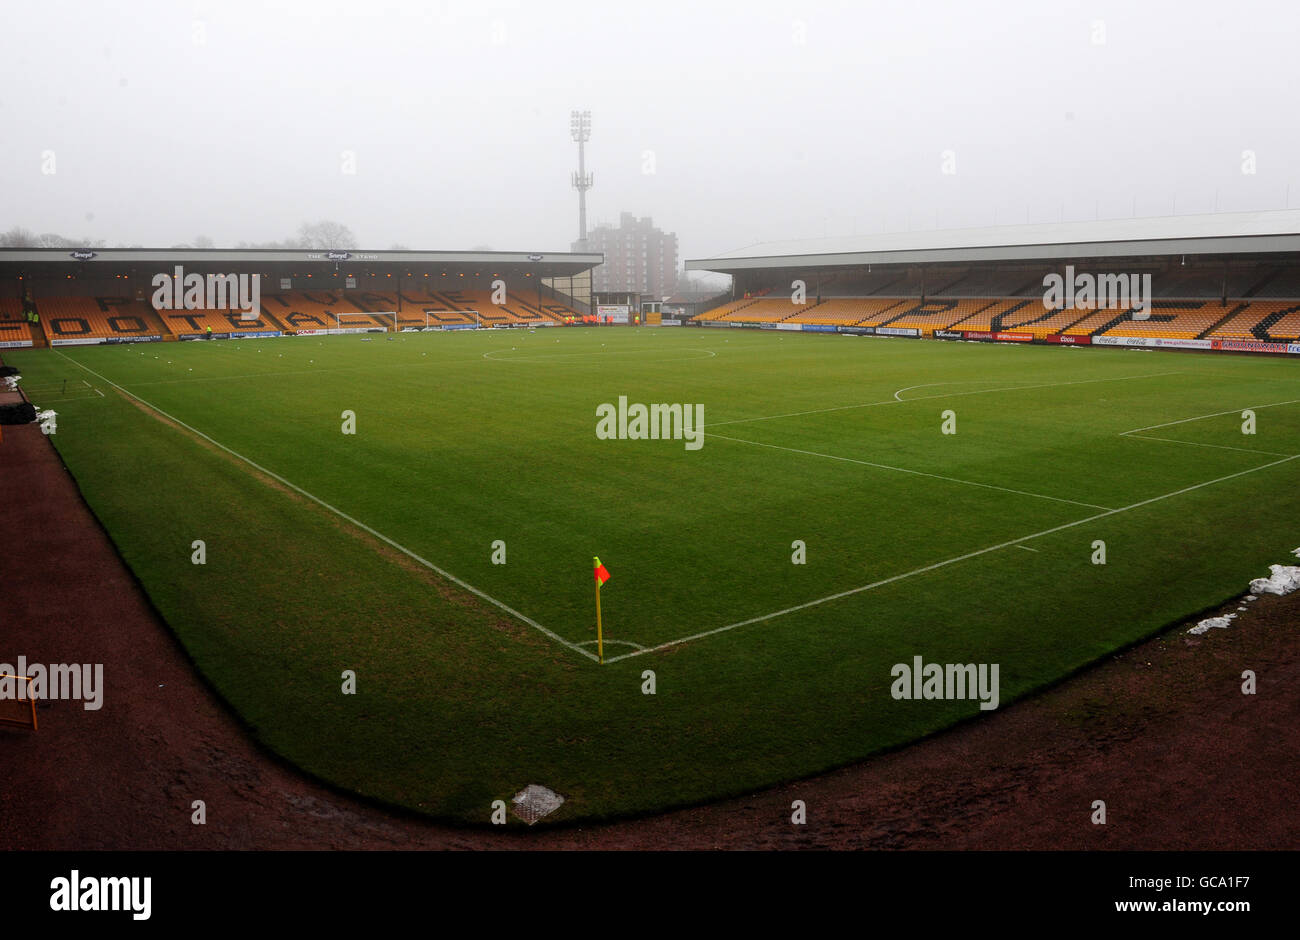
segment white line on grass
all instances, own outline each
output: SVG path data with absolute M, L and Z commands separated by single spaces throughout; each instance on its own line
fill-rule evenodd
M 1224 445 L 1169 439 L 1144 435 L 1136 435 L 1126 431 L 1122 436 L 1137 440 L 1146 440 L 1220 449 L 1224 449 L 1247 453 L 1276 456 L 1297 456 L 1254 449 L 1241 448 Z
M 929 383 L 902 388 L 894 392 L 893 398 L 898 401 L 905 401 L 900 396 L 907 391 L 922 388 L 928 388 L 948 385 L 963 384 L 978 384 L 979 380 L 966 380 L 962 381 L 956 381 Z
M 1275 407 L 1300 403 L 1300 399 L 1260 405 L 1255 405 L 1187 418 L 1141 428 L 1120 432 L 1119 436 L 1137 439 L 1230 450 L 1242 452 L 1276 456 L 1292 456 L 1274 452 L 1223 445 L 1154 437 L 1142 434 L 1140 432 L 1174 426 L 1220 416 L 1239 413 L 1243 411 Z
M 70 402 L 93 401 L 98 400 L 89 396 L 58 398 L 51 399 L 37 394 L 36 397 L 40 403 L 39 407 L 43 408 L 47 405 Z M 100 392 L 100 398 L 104 397 Z
M 66 381 L 59 383 L 33 386 L 23 385 L 22 390 L 29 398 L 34 396 L 44 404 L 50 404 L 74 401 L 96 400 L 87 395 L 65 395 L 66 387 Z M 104 399 L 104 393 L 84 380 L 81 380 L 81 387 L 74 386 L 72 391 L 77 392 L 85 389 Z M 47 397 L 47 393 L 52 394 L 57 393 L 61 397 L 53 398 Z
M 1098 379 L 1024 386 L 1005 387 L 935 395 L 920 396 L 909 399 L 891 399 L 791 413 L 706 423 L 706 428 L 742 423 L 746 423 L 864 408 L 877 406 L 1008 391 L 1017 391 L 1115 381 L 1132 380 L 1182 374 L 1181 372 L 1163 372 L 1159 373 Z M 909 390 L 905 388 L 898 392 Z
M 998 491 L 1096 509 L 1109 510 L 1109 507 L 1041 494 L 973 481 L 851 458 L 749 440 L 730 437 L 714 433 L 708 433 L 709 438 L 743 443 L 805 455 L 852 463 L 879 469 L 926 477 L 964 485 L 990 489 Z
M 263 467 L 129 391 L 56 349 L 56 353 L 129 397 L 134 399 L 157 413 L 317 504 L 404 554 L 425 567 L 544 634 L 558 643 L 594 661 L 599 658 L 575 643 L 562 637 L 509 606 L 418 555 L 386 536 L 275 473 Z
M 606 659 L 610 663 L 666 649 L 706 637 L 762 622 L 880 587 L 1012 546 L 1029 549 L 1022 543 L 1288 462 L 1300 457 L 1292 454 L 1272 462 L 1100 513 L 874 582 L 771 613 L 687 636 L 648 648 L 626 641 L 608 641 L 635 647 L 635 651 Z M 419 556 L 363 523 L 179 420 L 58 350 L 54 350 L 58 355 L 154 411 L 377 538 L 433 571 L 546 635 L 556 642 L 595 662 L 598 657 L 582 647 L 595 642 L 574 643 L 556 634 L 535 621 Z M 711 427 L 888 404 L 996 392 L 1156 377 L 1181 373 L 1166 372 L 1106 379 L 1002 388 L 907 399 L 896 399 L 796 413 L 714 423 Z M 845 458 L 714 435 L 723 439 L 807 454 L 994 489 L 1004 488 Z M 1235 412 L 1227 411 L 1124 432 L 1120 436 Z M 1014 490 L 1005 491 L 1063 502 L 1075 502 Z M 1253 407 L 1260 408 L 1298 403 L 1299 399 Z M 1092 504 L 1075 503 L 1093 508 Z
M 1028 541 L 1220 483 L 1297 459 L 1297 455 L 1238 472 L 1135 503 L 984 548 L 861 586 L 833 594 L 768 614 L 705 631 L 661 644 L 643 651 L 637 651 L 606 659 L 607 663 L 655 652 L 695 640 L 766 621 L 903 580 Z
M 505 352 L 504 348 L 497 350 L 490 350 L 482 354 L 482 358 L 496 362 L 535 362 L 582 365 L 594 359 L 607 359 L 629 352 L 642 352 L 650 350 L 658 350 L 662 347 L 640 347 L 638 348 L 618 350 L 612 352 L 572 353 L 565 352 L 552 355 L 501 357 L 490 355 L 494 352 Z M 654 359 L 643 362 L 631 361 L 627 365 L 656 364 L 663 362 L 697 361 L 716 357 L 716 352 L 708 349 L 689 347 L 682 347 L 683 351 L 705 352 L 706 356 L 679 357 L 667 359 Z M 581 360 L 578 362 L 567 361 L 573 359 Z
M 630 641 L 613 639 L 604 639 L 603 642 L 606 646 L 614 644 L 630 646 L 639 651 L 646 651 L 645 647 L 639 644 Z M 599 642 L 596 640 L 581 641 L 578 646 L 596 646 Z
M 1207 418 L 1239 413 L 1244 410 L 1252 410 L 1300 403 L 1300 399 L 1261 405 L 1255 405 L 1187 418 L 1121 432 L 1121 436 L 1136 434 L 1140 432 L 1197 421 Z
M 133 382 L 135 388 L 168 384 L 187 384 L 248 379 L 273 378 L 284 376 L 315 375 L 362 372 L 368 373 L 383 370 L 428 367 L 428 360 L 421 360 L 417 362 L 381 363 L 364 367 L 347 367 L 300 370 L 270 371 L 237 375 L 229 375 L 190 377 L 167 380 L 156 380 Z M 475 360 L 439 360 L 439 365 L 479 362 Z
M 1079 385 L 1167 376 L 1181 374 L 1181 372 L 1173 371 L 1168 372 L 1109 378 L 1038 384 L 1025 386 L 1015 386 L 948 394 L 920 396 L 910 399 L 896 398 L 900 393 L 914 388 L 931 387 L 947 384 L 967 384 L 966 382 L 958 383 L 932 383 L 928 385 L 905 388 L 895 392 L 895 398 L 901 402 L 926 400 L 930 399 L 989 393 L 990 392 L 1013 391 Z
M 1035 553 L 1039 553 L 1039 549 L 1034 549 L 1024 545 L 1018 545 L 1015 547 L 1031 552 Z

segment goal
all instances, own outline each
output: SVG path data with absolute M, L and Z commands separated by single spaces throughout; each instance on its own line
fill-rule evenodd
M 453 309 L 425 308 L 423 311 L 425 319 L 424 330 L 457 330 L 478 328 L 481 324 L 479 311 L 475 309 Z
M 347 313 L 335 312 L 336 327 L 334 333 L 389 332 L 398 332 L 398 316 L 396 312 L 385 311 L 368 313 Z

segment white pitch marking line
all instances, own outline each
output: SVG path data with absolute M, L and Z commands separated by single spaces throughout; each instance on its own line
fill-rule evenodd
M 1262 405 L 1253 405 L 1235 409 L 1192 417 L 1136 429 L 1120 432 L 1121 436 L 1133 435 L 1145 431 L 1197 421 L 1207 418 L 1239 413 L 1245 410 L 1252 410 L 1300 403 L 1300 399 L 1292 400 Z
M 885 405 L 984 394 L 1007 391 L 1015 391 L 1115 381 L 1132 380 L 1181 374 L 1181 372 L 1165 372 L 1149 374 L 1070 382 L 996 388 L 937 395 L 920 396 L 910 399 L 893 398 L 885 400 L 792 413 L 707 423 L 705 428 L 741 423 L 771 420 Z M 905 388 L 898 392 L 909 390 Z
M 1083 524 L 1190 492 L 1209 486 L 1285 463 L 1300 456 L 1295 454 L 1263 465 L 1238 472 L 1135 503 L 1128 506 L 1110 510 L 1082 519 L 953 558 L 897 575 L 866 585 L 841 592 L 768 614 L 716 628 L 668 642 L 654 647 L 637 649 L 633 652 L 606 659 L 606 663 L 611 663 L 641 655 L 655 652 L 705 637 L 777 618 L 795 612 L 902 580 L 1014 545 L 1018 546 L 1024 542 Z M 575 651 L 594 661 L 598 658 L 583 648 L 581 644 L 575 644 L 552 632 L 538 623 L 436 566 L 366 525 L 344 513 L 297 486 L 228 448 L 208 436 L 160 410 L 148 402 L 78 362 L 66 356 L 58 350 L 54 350 L 57 354 L 146 406 L 216 446 L 303 495 L 344 519 L 364 530 L 407 555 L 423 565 L 436 572 L 543 633 L 562 645 Z M 788 417 L 874 405 L 895 403 L 894 399 L 862 405 L 846 406 L 788 415 L 769 416 L 771 418 Z M 1084 384 L 1096 382 L 1157 377 L 1181 373 L 1169 372 L 1139 376 L 1119 377 L 1112 379 L 1088 380 L 1084 382 L 1054 383 L 1063 385 Z M 962 393 L 955 393 L 951 396 L 928 396 L 904 401 L 916 401 L 928 398 L 940 398 L 1009 390 L 1022 390 L 1035 387 L 1054 387 L 1054 385 L 1044 385 L 1009 389 L 996 389 Z M 1180 421 L 1122 432 L 1123 435 L 1170 425 L 1183 423 L 1201 418 L 1233 413 L 1233 410 L 1212 415 L 1205 415 Z M 743 423 L 760 420 L 768 420 L 769 418 L 754 418 L 714 424 Z M 1295 400 L 1254 407 L 1269 407 L 1300 402 L 1300 400 Z M 748 443 L 756 443 L 739 439 L 723 438 Z M 919 471 L 901 471 L 911 473 L 919 473 Z M 831 458 L 835 459 L 848 460 L 850 458 Z M 1043 497 L 1051 500 L 1056 497 Z
M 528 617 L 420 556 L 362 522 L 352 517 L 291 482 L 227 447 L 209 436 L 172 416 L 56 349 L 56 353 L 128 396 L 140 402 L 152 410 L 312 501 L 406 555 L 420 564 L 544 634 L 564 646 L 594 661 L 599 658 L 576 644 L 567 640 Z
M 645 651 L 646 647 L 626 640 L 604 639 L 603 642 L 606 645 L 617 644 L 630 646 L 639 651 Z M 598 641 L 593 640 L 579 642 L 579 646 L 597 645 Z
M 1110 507 L 1008 488 L 990 484 L 960 479 L 932 473 L 876 463 L 868 461 L 754 441 L 730 437 L 710 432 L 708 437 L 760 446 L 805 455 L 852 463 L 880 469 L 927 477 L 960 484 L 984 488 L 1025 496 L 1107 511 Z
M 482 358 L 497 362 L 536 362 L 580 365 L 594 359 L 607 359 L 628 352 L 656 351 L 661 347 L 641 347 L 632 349 L 626 349 L 611 353 L 562 353 L 553 355 L 533 356 L 498 357 L 489 354 L 496 352 L 505 352 L 504 348 L 497 350 L 490 350 L 482 354 Z M 717 353 L 709 349 L 690 347 L 683 347 L 683 351 L 704 352 L 708 355 L 656 360 L 649 360 L 646 364 L 629 360 L 628 365 L 655 364 L 663 362 L 696 361 L 716 357 Z M 569 363 L 568 359 L 576 359 L 581 361 Z
M 901 402 L 905 400 L 900 397 L 904 392 L 916 389 L 958 384 L 977 384 L 980 380 L 968 380 L 964 381 L 958 381 L 929 383 L 902 388 L 894 392 L 894 399 Z
M 354 371 L 358 369 L 342 369 L 299 370 L 291 371 L 255 373 L 251 374 L 223 376 L 207 376 L 200 378 L 189 378 L 170 380 L 158 380 L 132 383 L 137 387 L 155 386 L 167 384 L 192 384 L 204 382 L 239 380 L 296 375 L 318 374 Z M 397 364 L 377 365 L 373 369 L 390 368 L 415 365 L 412 363 L 401 363 Z
M 1017 545 L 1016 547 L 1030 552 L 1039 553 L 1039 550 L 1031 548 L 1027 546 L 1023 545 Z
M 133 386 L 138 388 L 168 384 L 189 384 L 246 379 L 275 378 L 283 376 L 314 375 L 376 371 L 406 368 L 428 368 L 428 359 L 416 362 L 381 363 L 370 366 L 327 368 L 307 370 L 270 371 L 240 375 L 189 377 L 182 379 L 134 382 Z M 438 360 L 440 366 L 460 365 L 480 362 L 475 359 Z
M 1253 449 L 1241 448 L 1224 445 L 1170 439 L 1133 434 L 1129 431 L 1121 435 L 1137 440 L 1146 440 L 1220 449 L 1224 449 L 1241 452 L 1275 456 L 1298 456 Z
M 1042 531 L 971 552 L 858 587 L 830 595 L 764 615 L 705 631 L 665 643 L 643 651 L 637 651 L 606 659 L 607 663 L 655 652 L 705 637 L 766 621 L 883 586 L 1028 541 L 1220 483 L 1297 459 L 1298 455 L 1281 459 L 1257 467 L 1241 471 L 1122 507 L 1050 528 Z
M 95 400 L 88 396 L 78 397 L 55 398 L 53 399 L 38 395 L 37 398 L 41 403 L 39 407 L 44 407 L 52 404 L 69 402 L 90 401 Z M 101 398 L 105 396 L 100 393 Z

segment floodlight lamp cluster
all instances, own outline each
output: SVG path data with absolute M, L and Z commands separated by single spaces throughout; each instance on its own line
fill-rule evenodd
M 570 126 L 572 139 L 576 142 L 584 142 L 590 139 L 591 129 L 591 114 L 589 110 L 581 111 L 573 110 L 571 114 Z

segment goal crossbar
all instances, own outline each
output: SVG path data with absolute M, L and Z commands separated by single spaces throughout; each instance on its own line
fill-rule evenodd
M 363 312 L 335 312 L 336 329 L 341 332 L 345 329 L 380 329 L 393 332 L 399 332 L 398 315 L 395 311 Z M 355 324 L 355 318 L 363 318 L 362 324 Z M 386 321 L 391 318 L 391 327 Z M 347 325 L 351 320 L 354 325 Z

